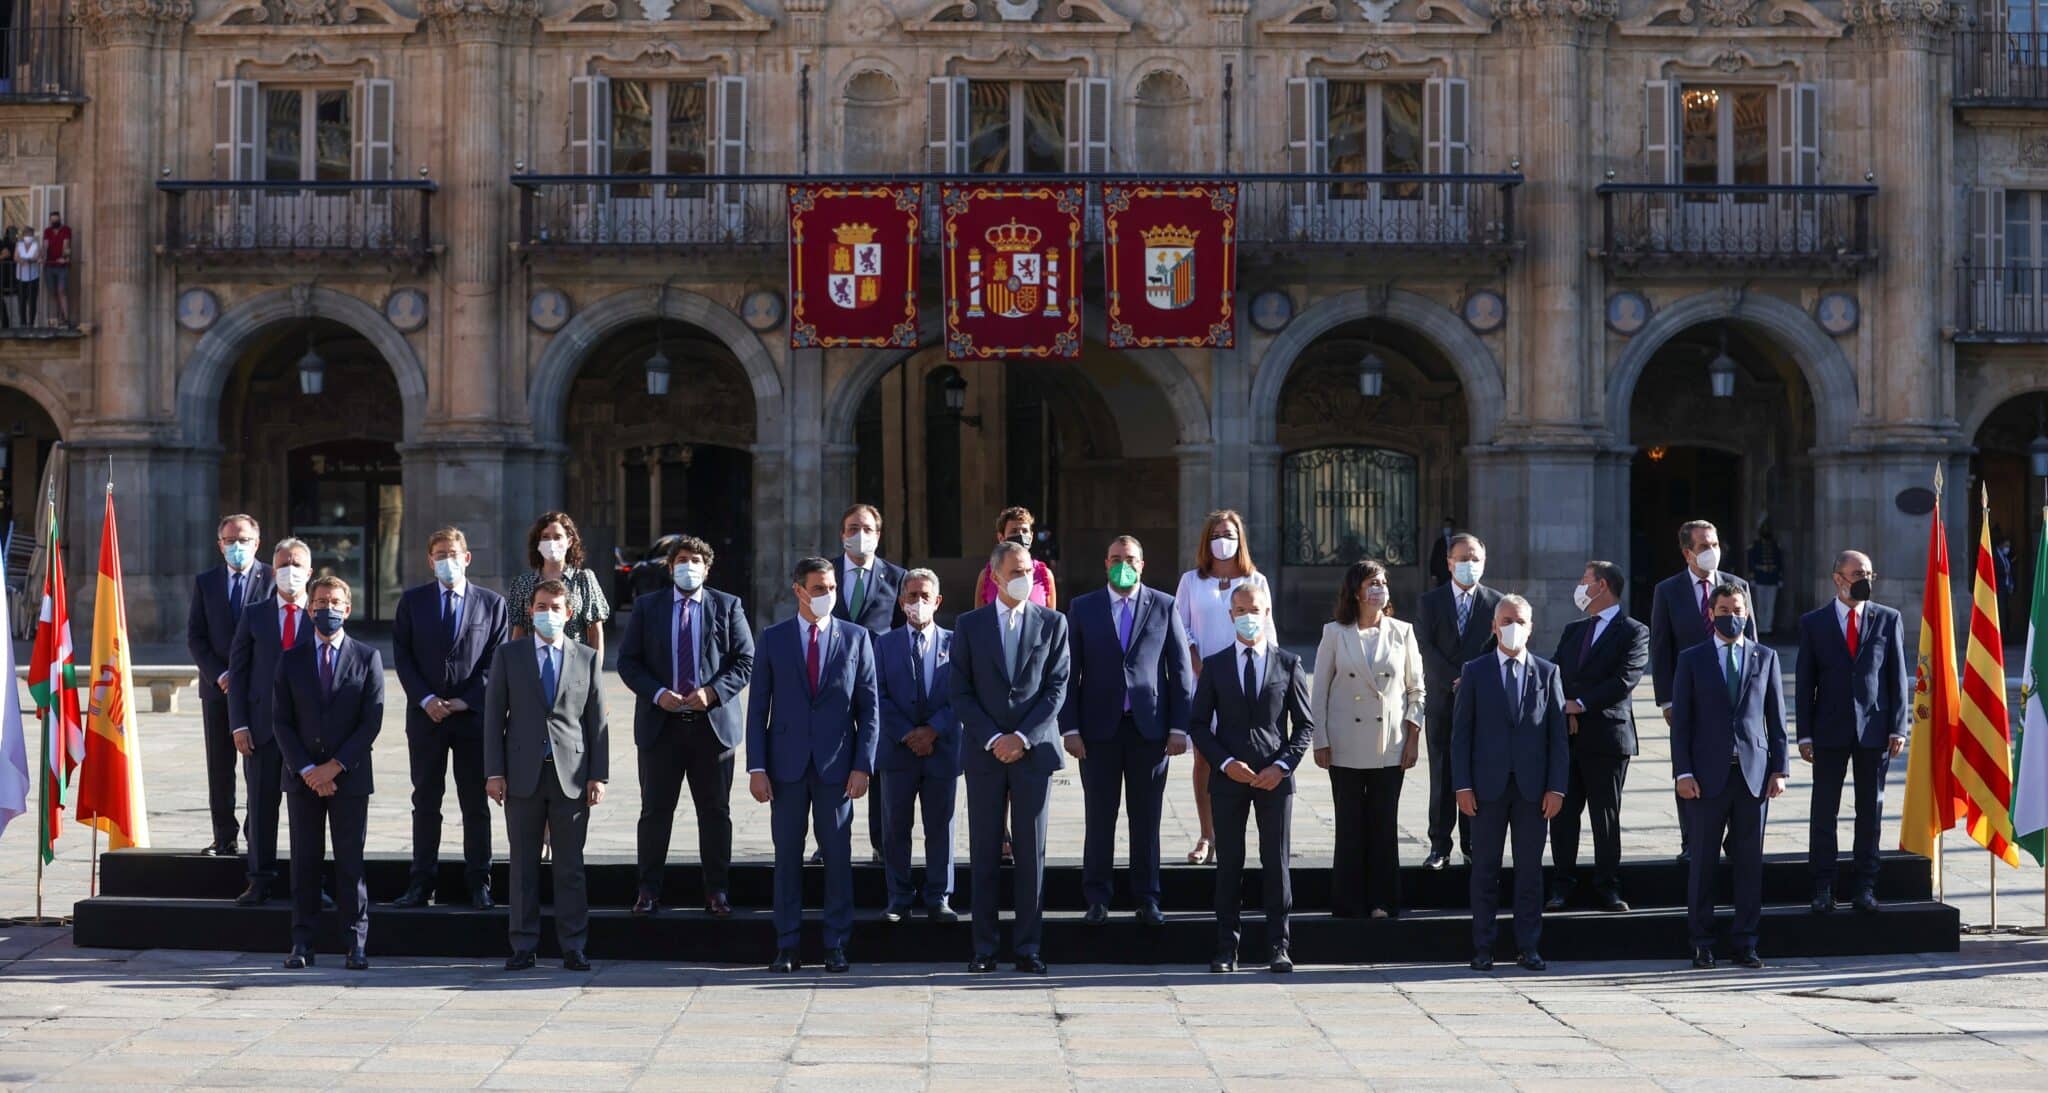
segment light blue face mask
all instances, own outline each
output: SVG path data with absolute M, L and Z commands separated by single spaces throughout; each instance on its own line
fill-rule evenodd
M 1234 627 L 1240 638 L 1249 641 L 1257 641 L 1263 632 L 1264 624 L 1263 616 L 1256 614 L 1248 614 L 1235 617 L 1233 621 Z
M 1453 569 L 1454 578 L 1459 585 L 1470 588 L 1477 585 L 1484 575 L 1484 562 L 1467 560 L 1456 563 Z
M 240 541 L 228 543 L 223 552 L 225 561 L 232 568 L 239 570 L 246 568 L 249 564 L 253 552 L 249 545 Z
M 552 642 L 559 636 L 565 623 L 565 617 L 562 613 L 550 611 L 537 611 L 532 614 L 533 629 L 541 637 Z
M 444 584 L 452 584 L 463 577 L 466 567 L 465 563 L 458 557 L 450 557 L 434 560 L 434 571 L 438 580 Z
M 677 588 L 686 593 L 691 593 L 701 586 L 705 578 L 705 566 L 698 562 L 689 562 L 673 568 L 672 579 Z

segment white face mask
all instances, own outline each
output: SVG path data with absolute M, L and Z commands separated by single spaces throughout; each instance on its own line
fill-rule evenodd
M 444 584 L 452 584 L 462 578 L 466 570 L 466 564 L 459 556 L 438 559 L 434 561 L 433 566 L 437 579 Z
M 308 582 L 310 573 L 309 567 L 294 565 L 279 567 L 275 570 L 277 587 L 286 597 L 295 599 L 302 594 Z
M 1575 606 L 1582 612 L 1587 611 L 1592 599 L 1590 586 L 1581 584 L 1574 587 L 1573 594 Z
M 1021 575 L 1009 580 L 1004 587 L 1004 592 L 1011 600 L 1021 603 L 1029 600 L 1033 589 L 1033 581 L 1031 575 Z
M 827 592 L 810 596 L 808 601 L 810 610 L 814 618 L 818 620 L 823 620 L 831 616 L 836 600 L 836 592 Z
M 1453 579 L 1461 586 L 1469 588 L 1477 585 L 1483 577 L 1485 566 L 1483 560 L 1467 560 L 1458 562 L 1453 567 Z
M 538 552 L 546 562 L 562 563 L 566 558 L 568 552 L 569 542 L 565 539 L 543 539 L 538 542 L 537 546 Z
M 1503 625 L 1499 633 L 1499 643 L 1502 648 L 1510 652 L 1518 652 L 1525 648 L 1530 634 L 1530 628 L 1528 624 L 1517 622 Z
M 866 558 L 872 556 L 878 544 L 878 534 L 863 531 L 845 536 L 842 540 L 842 545 L 846 553 L 857 558 Z
M 1376 607 L 1382 607 L 1387 603 L 1389 595 L 1388 589 L 1384 586 L 1378 585 L 1370 585 L 1365 588 L 1363 595 L 1364 603 Z
M 928 601 L 914 601 L 903 608 L 906 619 L 914 626 L 922 628 L 930 623 L 936 606 Z
M 1698 551 L 1695 555 L 1695 565 L 1699 570 L 1710 573 L 1717 571 L 1721 555 L 1719 547 L 1711 547 Z
M 1239 541 L 1234 538 L 1215 537 L 1209 540 L 1209 546 L 1212 556 L 1218 560 L 1229 560 L 1235 557 L 1239 550 Z

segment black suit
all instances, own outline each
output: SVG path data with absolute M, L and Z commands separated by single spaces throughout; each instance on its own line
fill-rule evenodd
M 1311 745 L 1314 728 L 1309 706 L 1309 680 L 1298 657 L 1273 644 L 1265 646 L 1254 675 L 1259 694 L 1248 699 L 1244 683 L 1248 646 L 1235 642 L 1205 660 L 1194 692 L 1189 720 L 1193 742 L 1211 765 L 1210 790 L 1215 816 L 1217 865 L 1215 898 L 1219 935 L 1219 955 L 1235 961 L 1240 934 L 1246 821 L 1257 814 L 1267 940 L 1275 949 L 1288 944 L 1291 904 L 1290 831 L 1294 773 Z M 1276 787 L 1264 791 L 1230 778 L 1223 769 L 1232 759 L 1249 767 L 1255 774 L 1276 763 L 1289 771 Z
M 493 817 L 484 789 L 483 717 L 489 668 L 496 648 L 509 634 L 507 611 L 503 598 L 471 581 L 465 584 L 452 638 L 444 617 L 444 587 L 436 581 L 406 590 L 398 605 L 393 628 L 394 666 L 407 697 L 406 730 L 412 788 L 412 885 L 432 887 L 438 867 L 446 779 L 452 758 L 456 795 L 463 822 L 463 850 L 466 887 L 472 891 L 490 886 Z M 462 700 L 468 707 L 435 723 L 421 705 L 430 697 Z
M 1455 821 L 1459 849 L 1469 858 L 1472 853 L 1470 821 L 1456 809 L 1450 754 L 1452 715 L 1456 698 L 1454 686 L 1465 664 L 1495 647 L 1491 624 L 1502 594 L 1480 583 L 1471 590 L 1472 604 L 1462 633 L 1457 625 L 1457 584 L 1447 583 L 1425 593 L 1419 600 L 1415 632 L 1423 657 L 1426 691 L 1426 739 L 1430 764 L 1428 830 L 1431 854 L 1448 856 L 1451 849 L 1451 832 Z
M 1711 639 L 1714 631 L 1707 619 L 1712 607 L 1701 608 L 1701 580 L 1689 567 L 1657 584 L 1653 591 L 1650 658 L 1655 699 L 1661 710 L 1672 705 L 1673 680 L 1678 658 L 1683 651 Z M 1724 582 L 1744 591 L 1747 613 L 1754 614 L 1754 605 L 1748 603 L 1748 586 L 1740 577 L 1718 570 L 1704 581 L 1706 593 Z M 1680 823 L 1681 850 L 1690 850 L 1690 824 Z M 1754 619 L 1745 623 L 1744 638 L 1756 641 Z
M 212 568 L 196 576 L 187 624 L 187 648 L 199 670 L 198 690 L 202 708 L 202 725 L 214 846 L 226 847 L 236 843 L 235 792 L 237 752 L 234 746 L 226 692 L 219 681 L 228 674 L 233 639 L 244 606 L 269 600 L 274 590 L 272 567 L 255 561 L 241 577 L 239 602 L 231 593 L 231 572 L 224 565 Z
M 1621 851 L 1619 809 L 1629 761 L 1639 750 L 1630 697 L 1648 666 L 1649 630 L 1618 608 L 1587 646 L 1599 616 L 1582 618 L 1565 627 L 1553 659 L 1558 668 L 1566 701 L 1579 701 L 1586 709 L 1572 718 L 1577 728 L 1569 734 L 1571 766 L 1563 809 L 1550 823 L 1555 892 L 1568 898 L 1576 884 L 1581 811 L 1590 808 L 1595 860 L 1594 889 L 1604 896 L 1618 896 L 1618 869 Z
M 276 875 L 279 814 L 283 790 L 283 757 L 273 731 L 276 671 L 283 651 L 281 605 L 275 595 L 261 603 L 247 606 L 240 617 L 230 650 L 229 720 L 232 730 L 248 730 L 253 751 L 242 760 L 247 800 L 246 836 L 249 880 L 264 885 Z M 303 604 L 294 609 L 294 646 L 314 641 L 315 636 Z
M 320 876 L 328 829 L 332 829 L 337 903 L 341 921 L 358 949 L 366 944 L 368 916 L 363 861 L 369 795 L 373 792 L 372 747 L 382 724 L 384 708 L 384 668 L 378 650 L 344 635 L 334 656 L 331 688 L 323 684 L 317 654 L 322 642 L 308 639 L 284 654 L 277 665 L 274 730 L 283 755 L 291 821 L 292 933 L 294 947 L 311 949 L 321 906 Z M 302 772 L 331 760 L 341 763 L 334 794 L 320 797 L 304 783 Z

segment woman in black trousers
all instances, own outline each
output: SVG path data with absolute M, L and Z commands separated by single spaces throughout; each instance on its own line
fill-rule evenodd
M 1349 567 L 1330 623 L 1325 625 L 1316 657 L 1312 698 L 1315 762 L 1328 770 L 1334 799 L 1333 913 L 1340 917 L 1393 918 L 1399 910 L 1398 803 L 1404 772 L 1416 762 L 1423 731 L 1425 687 L 1419 646 L 1410 624 L 1393 618 L 1385 567 L 1377 561 L 1362 560 Z

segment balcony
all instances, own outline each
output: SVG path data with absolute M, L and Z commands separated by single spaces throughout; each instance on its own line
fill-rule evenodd
M 1871 185 L 1757 185 L 1607 184 L 1596 188 L 1603 204 L 1603 259 L 1611 271 L 1630 273 L 1656 271 L 1690 273 L 1714 269 L 1754 273 L 1851 274 L 1875 258 L 1869 206 L 1878 189 Z
M 765 176 L 516 175 L 510 180 L 519 191 L 519 249 L 536 253 L 620 252 L 638 249 L 780 248 L 787 242 L 787 186 L 798 183 L 889 182 L 921 185 L 925 192 L 927 241 L 937 243 L 939 187 L 950 182 L 1086 183 L 1089 188 L 1085 241 L 1100 244 L 1103 231 L 1101 187 L 1104 182 L 1238 181 L 1240 248 L 1244 252 L 1417 253 L 1442 257 L 1485 256 L 1505 261 L 1521 248 L 1515 228 L 1513 200 L 1521 175 L 1036 175 Z
M 1956 342 L 2003 344 L 2048 343 L 2048 265 L 1958 266 Z
M 1959 30 L 1954 33 L 1956 71 L 1952 95 L 1954 105 L 1964 107 L 2048 107 L 2048 32 L 2015 32 L 1992 29 Z
M 174 260 L 389 261 L 422 270 L 431 258 L 430 203 L 437 186 L 426 180 L 260 181 L 164 180 L 157 184 L 168 200 L 164 252 Z
M 30 26 L 26 27 L 0 27 L 0 103 L 81 103 L 85 101 L 83 82 L 84 45 L 81 27 Z

